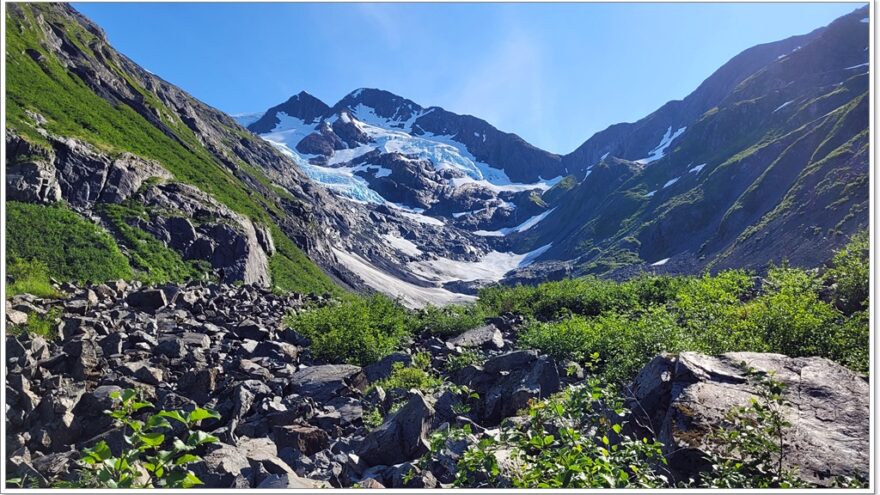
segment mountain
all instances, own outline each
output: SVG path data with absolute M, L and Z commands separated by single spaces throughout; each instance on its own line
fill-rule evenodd
M 384 291 L 411 305 L 472 301 L 476 288 L 497 282 L 531 282 L 589 273 L 621 278 L 645 270 L 685 274 L 740 266 L 760 270 L 775 262 L 815 267 L 854 232 L 868 225 L 868 34 L 866 7 L 808 34 L 750 48 L 727 62 L 683 100 L 670 102 L 638 122 L 612 125 L 564 157 L 546 152 L 475 117 L 456 114 L 377 89 L 357 89 L 331 106 L 304 91 L 259 114 L 226 115 L 143 69 L 110 46 L 100 28 L 65 4 L 11 4 L 8 13 L 7 159 L 8 252 L 13 258 L 45 262 L 54 277 L 73 280 L 140 279 L 154 284 L 203 277 L 253 283 L 282 290 L 322 292 L 346 288 Z
M 719 69 L 684 100 L 671 102 L 636 123 L 614 125 L 592 137 L 562 161 L 571 170 L 581 171 L 580 183 L 559 199 L 556 212 L 527 234 L 525 247 L 554 243 L 542 259 L 569 261 L 574 273 L 609 273 L 620 267 L 641 264 L 656 265 L 651 269 L 690 273 L 701 270 L 739 267 L 760 269 L 786 260 L 800 266 L 816 266 L 852 233 L 867 226 L 868 196 L 868 13 L 866 6 L 812 33 L 747 49 Z

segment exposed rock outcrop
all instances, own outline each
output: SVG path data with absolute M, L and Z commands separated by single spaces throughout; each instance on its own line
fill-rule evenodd
M 713 429 L 725 427 L 725 413 L 734 407 L 746 405 L 755 397 L 754 385 L 747 380 L 742 365 L 767 374 L 786 386 L 783 396 L 789 405 L 782 408 L 784 418 L 793 425 L 785 431 L 783 463 L 787 467 L 796 469 L 800 477 L 820 485 L 830 486 L 835 476 L 847 476 L 867 479 L 869 462 L 869 384 L 866 379 L 827 359 L 818 357 L 792 358 L 783 355 L 740 352 L 713 357 L 687 352 L 675 357 L 656 356 L 638 375 L 632 387 L 634 399 L 631 405 L 643 434 L 655 436 L 663 444 L 670 470 L 681 479 L 692 477 L 706 467 L 705 452 L 712 447 L 709 436 Z

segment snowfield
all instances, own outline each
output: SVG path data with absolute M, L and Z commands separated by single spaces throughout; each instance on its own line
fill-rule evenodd
M 521 254 L 492 251 L 483 256 L 480 260 L 475 262 L 454 260 L 440 257 L 434 260 L 411 262 L 407 265 L 410 271 L 429 281 L 440 283 L 456 281 L 496 281 L 501 279 L 505 274 L 514 269 L 530 265 L 538 257 L 549 249 L 553 244 L 548 244 L 530 252 Z
M 358 255 L 333 248 L 333 251 L 340 263 L 357 275 L 369 286 L 393 297 L 399 297 L 402 303 L 408 307 L 413 308 L 423 307 L 429 304 L 440 305 L 471 302 L 476 300 L 476 296 L 455 293 L 440 287 L 425 287 L 401 280 L 379 269 Z

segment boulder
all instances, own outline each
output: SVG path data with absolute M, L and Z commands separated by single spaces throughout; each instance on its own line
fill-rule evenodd
M 300 477 L 293 473 L 288 473 L 284 474 L 272 474 L 267 477 L 256 487 L 262 489 L 309 489 L 332 488 L 327 482 Z
M 319 402 L 326 402 L 340 395 L 348 395 L 355 389 L 362 391 L 366 386 L 366 379 L 361 368 L 353 365 L 319 365 L 306 368 L 296 372 L 291 377 L 289 383 L 292 392 L 311 397 Z
M 292 447 L 307 456 L 311 455 L 328 447 L 329 445 L 329 438 L 326 432 L 319 428 L 313 426 L 303 425 L 288 425 L 284 426 L 276 426 L 273 431 L 274 436 L 276 443 L 282 447 Z
M 148 312 L 154 312 L 159 309 L 165 307 L 168 303 L 165 293 L 162 289 L 146 289 L 140 291 L 134 292 L 128 295 L 126 302 L 131 306 L 137 309 Z
M 427 437 L 434 414 L 433 408 L 428 404 L 420 393 L 414 392 L 408 401 L 402 408 L 385 420 L 383 424 L 366 435 L 355 453 L 368 465 L 393 465 L 414 459 L 425 453 L 428 448 L 428 441 Z
M 491 324 L 469 330 L 449 340 L 452 345 L 459 347 L 471 348 L 500 349 L 504 348 L 504 342 L 502 334 L 498 328 Z
M 835 476 L 849 476 L 867 479 L 869 474 L 869 386 L 867 379 L 825 358 L 814 357 L 792 358 L 778 354 L 738 352 L 712 357 L 686 351 L 677 357 L 660 356 L 651 361 L 634 380 L 629 408 L 634 411 L 636 422 L 643 425 L 636 433 L 655 437 L 663 443 L 670 470 L 677 479 L 686 479 L 706 468 L 705 453 L 712 449 L 710 434 L 725 425 L 725 414 L 734 407 L 747 405 L 755 395 L 755 384 L 747 379 L 743 366 L 765 373 L 773 373 L 773 379 L 786 385 L 782 396 L 789 404 L 782 407 L 783 416 L 793 425 L 784 432 L 785 454 L 782 459 L 785 466 L 797 469 L 799 477 L 822 486 L 830 486 Z
M 191 469 L 203 482 L 205 487 L 216 488 L 228 488 L 241 486 L 243 480 L 246 484 L 245 487 L 249 486 L 253 476 L 253 470 L 245 452 L 231 445 L 219 444 L 219 446 L 204 456 L 201 461 L 191 465 Z
M 497 425 L 503 419 L 514 415 L 520 410 L 526 408 L 531 399 L 543 399 L 560 390 L 561 383 L 555 362 L 547 356 L 540 356 L 535 350 L 523 350 L 502 354 L 486 361 L 482 369 L 475 366 L 469 366 L 457 371 L 450 378 L 459 385 L 466 385 L 479 394 L 480 399 L 474 411 L 482 424 Z

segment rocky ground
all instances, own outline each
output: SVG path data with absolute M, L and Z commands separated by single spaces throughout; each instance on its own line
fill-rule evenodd
M 218 411 L 221 419 L 204 421 L 202 426 L 221 441 L 205 447 L 201 461 L 190 468 L 210 487 L 306 488 L 323 487 L 444 487 L 453 482 L 456 462 L 469 445 L 496 433 L 503 419 L 516 417 L 531 399 L 545 397 L 584 379 L 582 371 L 531 350 L 515 350 L 513 338 L 518 319 L 504 316 L 454 338 L 418 337 L 409 348 L 366 367 L 320 363 L 311 357 L 307 338 L 283 326 L 283 315 L 326 299 L 295 294 L 280 296 L 251 285 L 192 284 L 151 288 L 121 282 L 85 287 L 59 286 L 68 297 L 57 301 L 17 295 L 6 303 L 7 329 L 53 310 L 60 311 L 55 340 L 23 334 L 6 337 L 7 475 L 25 475 L 45 486 L 70 477 L 81 450 L 104 439 L 115 453 L 123 448 L 123 433 L 103 411 L 112 407 L 111 392 L 136 387 L 157 409 L 190 410 L 198 406 Z M 753 391 L 734 362 L 747 361 L 758 370 L 777 372 L 778 379 L 789 385 L 787 414 L 796 429 L 787 460 L 807 480 L 826 485 L 834 475 L 868 476 L 868 380 L 825 359 L 742 353 L 713 357 L 685 353 L 677 357 L 657 357 L 638 375 L 631 389 L 634 422 L 665 443 L 670 472 L 685 478 L 699 468 L 705 434 L 728 407 L 747 402 Z M 391 375 L 394 362 L 410 363 L 417 352 L 429 354 L 431 371 L 449 382 L 431 393 L 369 386 Z M 447 445 L 430 464 L 413 465 L 428 449 L 429 434 L 453 425 L 470 425 L 471 435 Z M 486 360 L 450 371 L 449 361 L 479 351 Z M 470 400 L 459 391 L 463 385 L 480 396 Z M 381 413 L 381 424 L 370 419 Z

